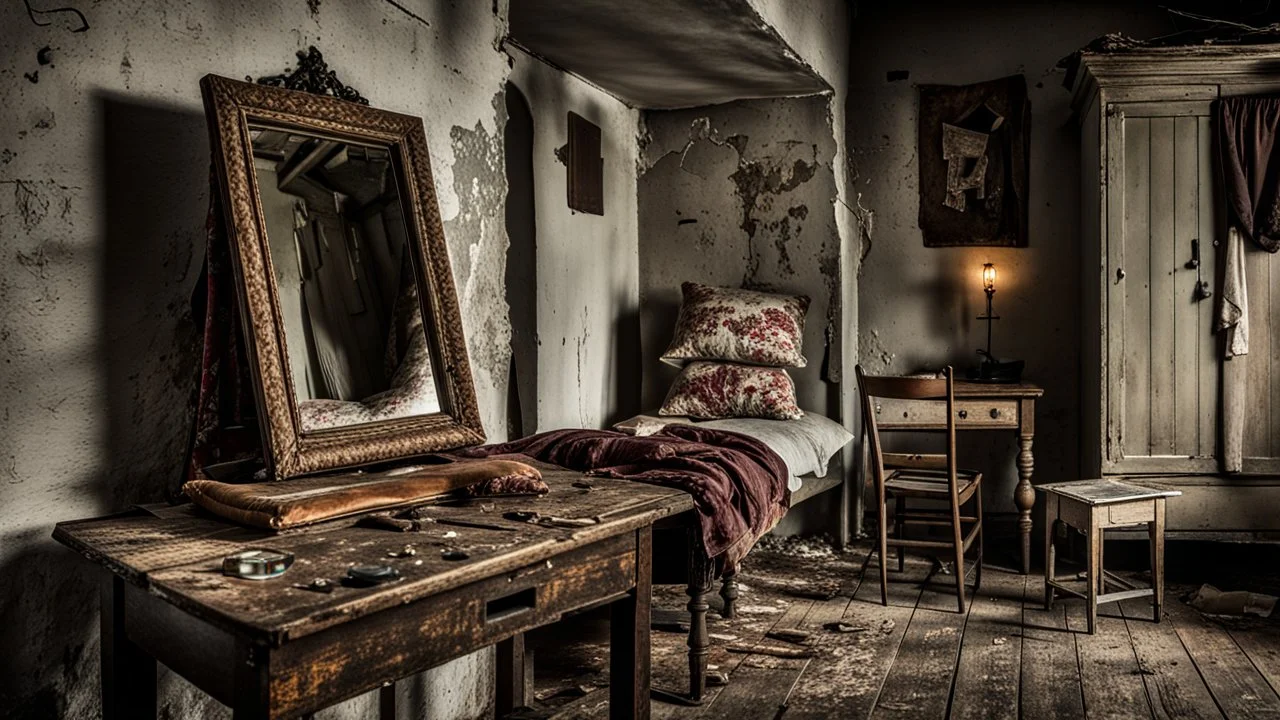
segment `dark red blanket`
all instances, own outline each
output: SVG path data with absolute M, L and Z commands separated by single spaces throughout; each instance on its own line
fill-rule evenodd
M 452 455 L 466 457 L 518 454 L 593 475 L 626 479 L 678 488 L 693 495 L 707 554 L 727 567 L 736 566 L 759 537 L 773 527 L 789 508 L 788 472 L 782 458 L 758 440 L 736 433 L 672 424 L 654 435 L 639 437 L 612 431 L 567 429 L 543 433 L 506 443 L 453 451 Z

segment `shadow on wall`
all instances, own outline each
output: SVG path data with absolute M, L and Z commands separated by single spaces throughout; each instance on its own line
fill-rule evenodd
M 98 159 L 91 185 L 104 188 L 94 200 L 102 224 L 94 245 L 99 253 L 97 309 L 83 324 L 98 326 L 96 362 L 106 395 L 101 417 L 89 417 L 87 423 L 103 428 L 100 439 L 84 438 L 82 468 L 68 490 L 97 502 L 73 502 L 74 506 L 112 513 L 135 503 L 161 500 L 176 487 L 185 454 L 196 353 L 196 332 L 189 313 L 189 297 L 202 250 L 209 158 L 204 117 L 190 111 L 126 101 L 111 94 L 95 98 L 101 120 Z M 0 577 L 20 580 L 6 583 L 0 602 L 0 702 L 8 719 L 94 716 L 97 700 L 97 609 L 100 572 L 49 538 L 50 525 L 2 538 L 7 546 L 20 549 L 0 570 Z M 65 519 L 55 507 L 48 520 Z M 57 478 L 31 478 L 50 486 Z M 102 458 L 90 455 L 101 446 Z
M 117 509 L 136 502 L 159 500 L 177 494 L 192 415 L 192 392 L 198 370 L 198 331 L 190 313 L 190 298 L 204 251 L 210 170 L 210 156 L 204 115 L 184 109 L 142 103 L 112 95 L 99 97 L 102 122 L 101 169 L 103 241 L 100 312 L 102 336 L 100 359 L 107 393 L 105 446 L 109 473 L 93 482 L 105 508 Z
M 640 313 L 638 309 L 633 311 L 624 311 L 619 314 L 614 324 L 614 357 L 616 362 L 614 395 L 612 415 L 606 419 L 607 427 L 637 415 L 642 411 L 641 394 L 641 377 L 643 362 L 641 339 Z
M 504 151 L 508 190 L 505 205 L 505 224 L 509 242 L 505 275 L 506 295 L 511 325 L 511 358 L 508 391 L 508 438 L 513 439 L 537 433 L 538 371 L 537 325 L 537 266 L 533 115 L 525 95 L 511 81 L 505 84 L 505 98 L 508 117 L 504 132 Z

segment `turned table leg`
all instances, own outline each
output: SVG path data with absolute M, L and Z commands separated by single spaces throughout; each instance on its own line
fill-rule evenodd
M 1019 479 L 1015 489 L 1014 500 L 1019 512 L 1018 526 L 1021 544 L 1021 565 L 1023 574 L 1029 574 L 1031 566 L 1031 534 L 1033 525 L 1032 514 L 1035 502 L 1035 493 L 1031 480 L 1034 469 L 1034 457 L 1032 451 L 1034 432 L 1034 400 L 1025 399 L 1020 402 L 1020 424 L 1018 442 L 1019 450 L 1016 461 Z
M 704 552 L 699 529 L 693 528 L 689 535 L 689 579 L 686 593 L 689 598 L 687 608 L 690 614 L 690 628 L 687 642 L 690 677 L 689 699 L 696 703 L 703 700 L 710 642 L 707 626 L 708 597 L 713 576 L 712 565 Z
M 720 591 L 720 595 L 724 601 L 721 616 L 724 619 L 733 619 L 736 615 L 736 603 L 739 593 L 736 577 L 736 570 L 727 570 L 722 578 Z

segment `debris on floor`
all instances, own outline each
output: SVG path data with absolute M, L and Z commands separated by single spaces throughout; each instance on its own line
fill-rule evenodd
M 1188 603 L 1204 614 L 1234 616 L 1255 615 L 1262 618 L 1269 618 L 1276 605 L 1278 598 L 1268 595 L 1246 591 L 1222 591 L 1212 585 L 1206 584 L 1201 586 Z
M 781 640 L 787 642 L 802 644 L 808 642 L 811 636 L 808 632 L 790 629 L 776 629 L 768 632 L 765 637 L 769 639 Z

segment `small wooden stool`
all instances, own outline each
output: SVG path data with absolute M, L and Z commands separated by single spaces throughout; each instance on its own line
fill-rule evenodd
M 1110 479 L 1094 479 L 1042 485 L 1035 489 L 1044 492 L 1045 564 L 1045 608 L 1051 610 L 1056 590 L 1086 600 L 1088 609 L 1088 633 L 1095 633 L 1098 604 L 1152 596 L 1154 620 L 1159 623 L 1163 599 L 1165 499 L 1181 495 L 1181 491 L 1152 489 Z M 1127 580 L 1105 571 L 1103 567 L 1104 529 L 1137 525 L 1147 523 L 1151 549 L 1152 587 L 1140 588 Z M 1062 585 L 1055 573 L 1055 520 L 1085 533 L 1087 540 L 1087 594 Z M 1116 592 L 1106 593 L 1107 581 L 1124 589 Z

